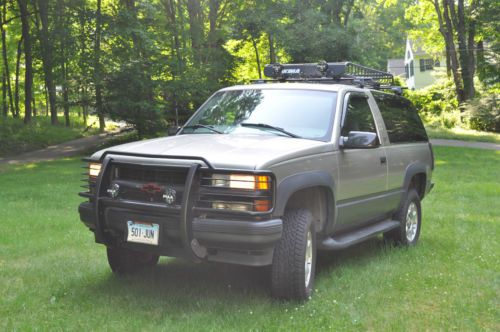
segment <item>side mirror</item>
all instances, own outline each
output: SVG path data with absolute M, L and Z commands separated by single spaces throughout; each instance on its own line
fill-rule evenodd
M 347 137 L 341 136 L 339 144 L 340 148 L 345 149 L 361 149 L 374 148 L 379 145 L 377 134 L 372 132 L 350 131 Z
M 176 135 L 181 128 L 180 126 L 172 126 L 167 128 L 167 132 L 168 136 L 172 136 Z

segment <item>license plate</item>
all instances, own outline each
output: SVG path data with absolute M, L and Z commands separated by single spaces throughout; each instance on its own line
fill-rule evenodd
M 140 222 L 129 221 L 127 222 L 128 230 L 127 241 L 132 242 L 148 244 L 153 245 L 158 245 L 159 231 L 159 224 L 144 223 Z

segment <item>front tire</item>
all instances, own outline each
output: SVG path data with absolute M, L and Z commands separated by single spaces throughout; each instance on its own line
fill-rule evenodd
M 299 209 L 286 211 L 283 220 L 283 230 L 282 237 L 274 249 L 273 264 L 271 270 L 271 284 L 273 298 L 281 299 L 303 301 L 308 299 L 312 294 L 314 286 L 316 259 L 316 234 L 312 215 L 310 211 L 305 209 Z
M 112 271 L 116 274 L 128 274 L 133 273 L 145 268 L 154 266 L 158 263 L 159 257 L 158 255 L 133 251 L 128 249 L 122 248 L 115 248 L 107 247 L 107 254 L 108 262 Z
M 412 246 L 417 243 L 420 235 L 421 225 L 421 204 L 419 195 L 415 189 L 411 188 L 408 192 L 404 203 L 400 209 L 395 213 L 395 219 L 401 223 L 399 227 L 384 234 L 384 238 L 389 241 L 393 241 L 397 244 L 407 246 Z

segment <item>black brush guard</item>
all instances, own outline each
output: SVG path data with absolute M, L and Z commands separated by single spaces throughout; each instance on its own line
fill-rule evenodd
M 183 247 L 189 259 L 195 261 L 200 261 L 203 257 L 199 250 L 197 254 L 193 248 L 199 248 L 196 241 L 193 237 L 191 212 L 193 205 L 193 183 L 199 169 L 203 167 L 199 162 L 205 163 L 205 168 L 213 169 L 213 166 L 205 159 L 200 157 L 180 156 L 150 155 L 108 151 L 101 156 L 102 168 L 100 173 L 96 180 L 94 196 L 92 202 L 95 215 L 95 230 L 94 230 L 96 241 L 105 244 L 107 243 L 102 222 L 103 215 L 101 209 L 101 199 L 108 199 L 103 194 L 102 186 L 105 179 L 107 179 L 110 175 L 111 166 L 113 162 L 113 156 L 134 157 L 144 159 L 151 158 L 177 160 L 193 160 L 194 162 L 190 165 L 185 182 L 185 190 L 182 198 L 182 202 L 180 210 L 180 234 Z

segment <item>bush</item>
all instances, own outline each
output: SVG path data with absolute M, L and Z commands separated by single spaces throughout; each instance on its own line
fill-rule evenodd
M 467 120 L 469 125 L 472 129 L 485 131 L 500 132 L 500 111 L 498 103 L 498 95 L 492 93 L 476 99 L 465 105 L 465 110 L 466 110 L 464 114 Z
M 434 117 L 438 117 L 442 115 L 442 113 L 448 113 L 458 109 L 458 103 L 457 101 L 453 83 L 451 80 L 442 80 L 435 84 L 419 90 L 411 91 L 405 91 L 405 96 L 412 101 L 423 117 L 430 119 Z

